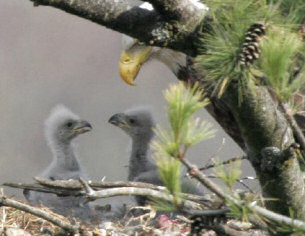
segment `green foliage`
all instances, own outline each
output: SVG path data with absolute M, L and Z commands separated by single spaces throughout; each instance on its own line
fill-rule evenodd
M 208 100 L 202 100 L 203 95 L 202 91 L 198 89 L 197 85 L 192 88 L 186 88 L 184 84 L 181 83 L 177 84 L 171 85 L 169 89 L 165 91 L 164 95 L 168 104 L 168 111 L 167 113 L 171 130 L 166 130 L 159 127 L 155 130 L 160 142 L 154 143 L 153 145 L 155 149 L 162 153 L 163 156 L 168 156 L 177 157 L 179 153 L 183 153 L 183 150 L 204 140 L 210 138 L 214 135 L 215 131 L 211 129 L 211 124 L 204 121 L 200 122 L 200 120 L 193 117 L 195 113 L 208 104 Z
M 191 88 L 188 88 L 182 83 L 170 85 L 170 88 L 165 91 L 164 95 L 168 104 L 168 118 L 170 125 L 170 129 L 165 129 L 158 126 L 155 130 L 158 139 L 152 143 L 152 148 L 154 151 L 153 157 L 156 161 L 162 179 L 166 187 L 171 194 L 173 194 L 176 201 L 176 205 L 180 205 L 181 201 L 178 194 L 181 192 L 181 184 L 180 180 L 181 172 L 181 164 L 178 158 L 183 158 L 188 148 L 206 139 L 211 138 L 216 131 L 211 129 L 211 124 L 207 122 L 198 120 L 200 118 L 194 118 L 194 114 L 208 104 L 208 100 L 202 100 L 203 96 L 202 91 L 198 89 L 198 85 Z
M 245 85 L 250 79 L 258 83 L 266 83 L 274 90 L 281 100 L 287 102 L 291 94 L 296 93 L 303 89 L 305 56 L 304 43 L 298 33 L 301 27 L 300 23 L 305 22 L 305 0 L 207 0 L 206 3 L 210 9 L 211 22 L 209 31 L 203 33 L 201 54 L 196 59 L 196 68 L 207 76 L 204 78 L 210 88 L 214 89 L 216 95 L 221 96 L 231 82 L 234 81 L 238 83 L 239 87 L 239 96 L 241 100 Z M 259 62 L 249 67 L 239 64 L 246 32 L 253 23 L 261 23 L 267 27 L 267 34 L 259 45 L 262 52 L 260 56 Z M 295 73 L 298 67 L 298 73 Z
M 178 205 L 179 207 L 180 201 L 179 203 L 180 199 L 179 198 L 177 199 L 176 197 L 176 201 L 177 200 L 175 205 L 171 204 L 170 202 L 164 201 L 157 199 L 150 199 L 149 203 L 153 208 L 154 210 L 159 211 L 165 211 L 172 212 L 176 210 L 176 206 Z
M 180 193 L 181 191 L 181 184 L 180 180 L 181 170 L 180 166 L 181 164 L 179 160 L 172 158 L 168 156 L 158 157 L 160 158 L 155 158 L 157 154 L 155 154 L 154 157 L 157 162 L 157 163 L 162 180 L 166 187 L 169 191 L 172 194 L 176 195 Z
M 214 169 L 214 171 L 217 177 L 221 179 L 231 190 L 233 186 L 233 185 L 238 179 L 241 175 L 242 174 L 241 167 L 241 160 L 239 160 L 237 161 L 231 162 L 228 166 L 220 165 L 216 166 Z
M 242 45 L 244 41 L 246 31 L 253 23 L 262 22 L 266 22 L 273 15 L 273 11 L 269 10 L 264 0 L 228 0 L 224 1 L 218 0 L 211 0 L 206 2 L 211 10 L 210 15 L 212 19 L 210 31 L 204 33 L 202 40 L 203 47 L 200 56 L 197 57 L 196 62 L 196 66 L 199 71 L 201 70 L 206 76 L 206 80 L 209 84 L 220 97 L 232 80 L 234 80 L 240 83 L 241 93 L 243 85 L 249 78 L 249 71 L 242 68 L 239 63 Z
M 240 220 L 244 222 L 248 222 L 249 220 L 249 216 L 252 215 L 253 212 L 245 205 L 239 206 L 233 203 L 234 202 L 227 201 L 226 203 L 230 211 L 228 214 L 230 216 L 235 219 Z
M 305 13 L 304 15 L 305 9 L 305 4 L 304 0 L 268 0 L 267 2 L 270 4 L 278 5 L 282 15 L 285 16 L 289 16 L 288 19 L 290 22 L 291 23 L 301 24 L 302 23 L 305 21 Z
M 241 168 L 241 160 L 236 161 L 232 162 L 227 166 L 223 165 L 218 165 L 214 168 L 214 172 L 216 176 L 220 179 L 227 185 L 230 195 L 234 196 L 234 198 L 241 202 L 240 196 L 234 192 L 233 187 L 233 186 L 240 177 L 242 173 Z M 228 199 L 226 199 L 226 204 L 230 210 L 231 211 L 227 214 L 234 218 L 245 222 L 249 221 L 249 216 L 254 214 L 253 213 L 247 206 L 247 204 L 237 205 L 232 201 Z M 245 203 L 249 203 L 253 201 L 253 197 L 250 197 L 243 200 Z
M 304 88 L 305 75 L 304 70 L 304 65 L 299 65 L 301 55 L 300 52 L 304 50 L 304 44 L 297 33 L 290 32 L 290 29 L 273 27 L 268 30 L 267 35 L 262 40 L 260 45 L 262 52 L 259 62 L 259 66 L 266 77 L 266 82 L 275 92 L 280 100 L 283 101 L 288 102 L 291 94 L 298 92 Z M 295 77 L 295 68 L 299 68 L 300 72 Z

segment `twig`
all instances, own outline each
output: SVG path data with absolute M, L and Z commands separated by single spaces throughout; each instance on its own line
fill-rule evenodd
M 116 181 L 112 182 L 100 181 L 88 181 L 88 184 L 93 188 L 103 188 L 124 187 L 131 187 L 146 188 L 153 189 L 159 191 L 165 190 L 165 186 L 159 186 L 147 183 L 136 182 Z M 83 186 L 78 180 L 52 180 L 35 177 L 35 180 L 40 184 L 44 186 L 53 187 L 75 189 L 80 190 L 84 187 Z
M 61 187 L 63 188 L 57 187 L 42 186 L 38 184 L 34 184 L 18 183 L 4 183 L 3 186 L 28 190 L 36 191 L 38 192 L 51 193 L 55 194 L 59 196 L 82 196 L 83 194 L 80 190 L 82 189 L 78 189 L 70 188 L 72 189 Z
M 247 177 L 240 178 L 235 181 L 237 182 L 245 188 L 252 193 L 254 193 L 254 191 L 248 186 L 244 183 L 244 180 L 255 180 L 258 178 L 250 176 L 245 176 Z M 208 175 L 205 177 L 210 178 L 214 178 L 218 179 L 220 178 L 215 175 Z
M 246 156 L 243 156 L 239 157 L 235 157 L 225 161 L 218 163 L 216 163 L 204 166 L 204 167 L 199 168 L 200 171 L 203 171 L 208 169 L 217 167 L 222 165 L 226 165 L 236 161 L 247 159 L 247 157 Z
M 27 212 L 34 215 L 42 218 L 48 221 L 61 228 L 67 232 L 74 234 L 72 235 L 79 233 L 80 231 L 80 225 L 73 225 L 69 223 L 65 222 L 59 218 L 48 213 L 36 207 L 30 206 L 26 204 L 10 199 L 5 196 L 1 194 L 0 195 L 0 206 L 6 206 L 15 208 L 25 212 Z
M 83 187 L 78 180 L 52 180 L 37 178 L 34 179 L 40 184 L 9 183 L 5 183 L 2 185 L 10 187 L 30 190 L 48 193 L 52 193 L 61 196 L 81 196 L 85 194 L 81 191 Z M 150 189 L 158 191 L 164 191 L 166 188 L 163 186 L 159 186 L 151 184 L 139 182 L 131 182 L 119 181 L 111 182 L 95 181 L 97 182 L 88 181 L 89 186 L 95 189 L 121 187 L 130 187 Z M 210 201 L 210 199 L 204 196 L 200 196 L 192 194 L 185 193 L 181 193 L 181 197 L 190 201 L 199 202 L 203 204 Z
M 305 138 L 302 131 L 298 125 L 295 119 L 291 113 L 287 108 L 282 102 L 279 102 L 279 106 L 282 111 L 284 115 L 291 127 L 295 136 L 296 136 L 297 141 L 300 145 L 303 150 L 305 150 Z
M 248 185 L 244 183 L 244 180 L 255 180 L 258 178 L 250 176 L 247 176 L 239 179 L 237 179 L 238 184 L 239 183 L 245 188 L 252 193 L 254 193 L 254 192 Z
M 129 195 L 133 195 L 146 196 L 163 200 L 171 202 L 174 202 L 174 198 L 173 195 L 158 191 L 155 190 L 142 188 L 128 187 L 115 188 L 107 189 L 96 191 L 91 188 L 87 182 L 82 179 L 80 179 L 80 181 L 83 185 L 86 191 L 86 196 L 91 200 L 116 196 Z M 203 205 L 189 200 L 185 200 L 183 203 L 184 207 L 192 209 L 202 209 Z

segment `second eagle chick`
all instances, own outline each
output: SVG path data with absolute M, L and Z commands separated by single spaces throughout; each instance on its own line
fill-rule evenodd
M 164 185 L 159 174 L 156 164 L 151 161 L 148 154 L 149 150 L 149 146 L 151 141 L 154 136 L 153 128 L 155 124 L 153 117 L 149 110 L 145 108 L 138 108 L 136 109 L 130 109 L 123 113 L 118 113 L 114 115 L 109 119 L 109 123 L 110 123 L 120 128 L 127 134 L 131 137 L 132 141 L 132 148 L 130 156 L 129 163 L 128 180 L 131 181 L 145 182 L 161 186 Z M 199 195 L 203 195 L 203 191 L 202 191 L 195 186 L 192 181 L 186 178 L 181 177 L 182 191 L 186 193 L 191 193 Z M 144 205 L 147 198 L 141 197 L 137 197 L 136 200 L 139 205 Z

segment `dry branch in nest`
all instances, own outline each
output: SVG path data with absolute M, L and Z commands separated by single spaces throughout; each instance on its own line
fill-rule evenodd
M 164 186 L 159 186 L 151 184 L 138 182 L 133 182 L 117 181 L 113 182 L 97 181 L 88 181 L 88 185 L 94 190 L 105 190 L 103 193 L 103 198 L 121 195 L 145 195 L 151 197 L 157 197 L 165 199 L 163 200 L 168 200 L 169 194 L 164 193 L 165 189 L 166 190 Z M 76 196 L 87 195 L 83 190 L 83 185 L 79 181 L 75 180 L 51 180 L 39 178 L 34 178 L 37 182 L 36 184 L 16 183 L 6 183 L 2 184 L 9 187 L 25 189 L 56 194 L 60 196 Z M 210 195 L 201 196 L 190 194 L 182 193 L 181 196 L 184 199 L 188 201 L 195 202 L 192 204 L 199 203 L 205 206 L 209 207 L 212 200 Z M 113 190 L 105 191 L 108 189 L 112 189 L 114 188 L 118 189 L 114 191 Z

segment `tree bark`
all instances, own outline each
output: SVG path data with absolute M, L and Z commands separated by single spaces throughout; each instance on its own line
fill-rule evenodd
M 256 86 L 250 82 L 246 88 L 241 104 L 238 98 L 238 88 L 236 84 L 232 84 L 226 93 L 229 104 L 240 127 L 241 131 L 247 145 L 248 154 L 248 158 L 255 170 L 260 182 L 263 192 L 263 196 L 267 199 L 276 198 L 265 202 L 267 207 L 272 210 L 281 214 L 289 215 L 289 209 L 293 210 L 299 219 L 305 220 L 304 189 L 304 183 L 301 170 L 296 155 L 290 152 L 281 151 L 289 148 L 294 142 L 293 133 L 284 116 L 278 109 L 266 87 Z

